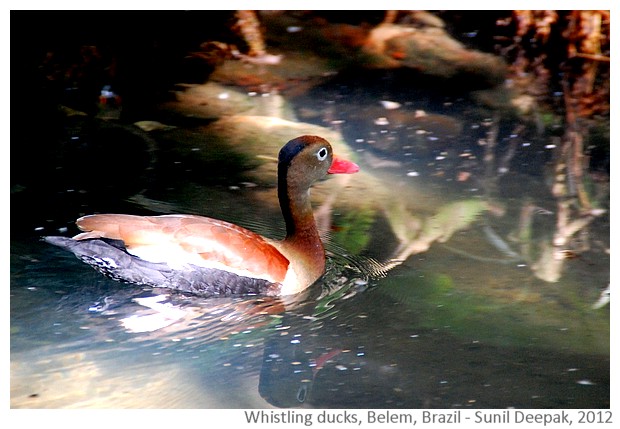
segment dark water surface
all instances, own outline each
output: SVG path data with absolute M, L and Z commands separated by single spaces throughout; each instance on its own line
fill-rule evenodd
M 610 403 L 609 305 L 592 308 L 609 282 L 609 215 L 598 216 L 588 227 L 588 248 L 564 263 L 558 281 L 542 281 L 531 269 L 555 224 L 555 202 L 549 196 L 544 167 L 553 156 L 548 137 L 527 129 L 514 135 L 518 123 L 503 120 L 459 96 L 400 91 L 398 77 L 387 75 L 377 81 L 334 80 L 287 100 L 300 119 L 340 131 L 363 167 L 383 184 L 405 183 L 402 201 L 424 196 L 411 204 L 431 216 L 454 202 L 482 198 L 491 192 L 504 211 L 503 215 L 476 215 L 474 220 L 457 229 L 444 243 L 440 240 L 379 276 L 375 265 L 389 260 L 398 245 L 388 202 L 366 219 L 361 211 L 331 213 L 345 223 L 366 225 L 356 255 L 344 250 L 348 241 L 360 241 L 359 234 L 339 238 L 337 229 L 328 243 L 329 269 L 324 279 L 300 296 L 282 300 L 250 298 L 207 299 L 117 283 L 101 276 L 69 254 L 39 241 L 39 235 L 75 233 L 71 222 L 79 213 L 100 212 L 152 213 L 193 212 L 237 222 L 273 236 L 281 235 L 282 228 L 277 207 L 257 201 L 253 193 L 273 187 L 242 183 L 233 169 L 198 171 L 160 150 L 153 170 L 147 156 L 133 156 L 145 164 L 146 180 L 129 170 L 136 164 L 107 154 L 105 167 L 95 163 L 50 177 L 50 181 L 13 192 L 11 252 L 11 406 L 15 408 L 97 407 L 220 408 L 287 407 L 346 408 L 608 408 Z M 519 214 L 528 199 L 540 207 L 534 217 L 530 259 L 510 237 L 519 223 Z M 507 159 L 498 181 L 485 176 L 483 137 L 498 123 L 498 164 Z M 74 176 L 87 177 L 90 170 L 98 173 L 86 192 L 62 186 Z M 108 128 L 87 130 L 105 142 Z M 399 109 L 387 109 L 383 100 L 401 103 Z M 369 190 L 367 197 L 381 207 L 382 201 Z M 500 244 L 508 244 L 513 257 Z M 42 203 L 35 211 L 33 199 Z

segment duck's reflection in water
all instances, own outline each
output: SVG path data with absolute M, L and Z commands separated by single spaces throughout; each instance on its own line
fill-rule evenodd
M 102 281 L 99 288 L 63 294 L 55 310 L 53 322 L 71 318 L 64 330 L 77 336 L 74 348 L 88 351 L 84 358 L 93 359 L 103 377 L 90 379 L 93 386 L 103 382 L 107 374 L 122 373 L 136 382 L 142 373 L 164 378 L 173 366 L 186 378 L 184 382 L 175 376 L 172 384 L 182 391 L 168 390 L 167 394 L 180 395 L 181 399 L 218 397 L 187 402 L 193 406 L 251 408 L 272 406 L 286 408 L 421 408 L 475 407 L 480 408 L 514 407 L 519 408 L 596 407 L 609 389 L 601 369 L 607 365 L 606 358 L 557 352 L 531 347 L 500 345 L 458 335 L 450 326 L 431 328 L 421 315 L 387 295 L 384 290 L 389 284 L 380 281 L 375 287 L 364 289 L 359 279 L 341 283 L 342 276 L 328 277 L 302 294 L 284 299 L 258 297 L 207 299 L 155 288 L 122 287 L 116 282 Z M 47 382 L 45 374 L 39 373 L 34 379 Z M 579 384 L 579 380 L 590 380 L 589 385 Z M 439 314 L 427 312 L 424 318 Z

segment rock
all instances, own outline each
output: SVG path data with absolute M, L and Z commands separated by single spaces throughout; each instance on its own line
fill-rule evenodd
M 290 121 L 276 117 L 244 115 L 236 115 L 223 118 L 202 129 L 202 134 L 205 138 L 205 144 L 221 146 L 225 146 L 236 154 L 245 158 L 247 166 L 251 168 L 251 179 L 258 183 L 276 183 L 277 161 L 277 156 L 282 145 L 293 138 L 306 134 L 318 135 L 328 140 L 334 149 L 340 156 L 350 159 L 354 156 L 339 133 L 320 126 L 306 123 Z
M 390 24 L 381 24 L 371 30 L 361 52 L 366 56 L 368 66 L 376 68 L 410 68 L 427 75 L 448 79 L 459 77 L 472 79 L 477 82 L 492 86 L 502 83 L 506 76 L 507 68 L 502 59 L 496 56 L 467 48 L 439 27 L 430 27 L 416 28 Z
M 207 120 L 214 120 L 222 117 L 240 114 L 249 115 L 274 116 L 294 120 L 295 116 L 290 107 L 283 97 L 276 92 L 262 94 L 248 93 L 242 91 L 237 88 L 230 87 L 212 82 L 200 85 L 186 85 L 176 92 L 176 101 L 168 102 L 161 105 L 162 110 L 176 113 L 182 116 Z
M 276 46 L 285 46 L 290 50 L 313 56 L 318 55 L 327 59 L 339 70 L 364 68 L 385 69 L 411 69 L 421 74 L 442 79 L 459 79 L 472 87 L 486 87 L 498 85 L 503 82 L 507 73 L 507 66 L 500 57 L 468 48 L 450 36 L 440 18 L 430 13 L 419 11 L 414 12 L 408 11 L 406 19 L 401 19 L 402 25 L 386 22 L 371 27 L 368 22 L 349 23 L 337 22 L 329 22 L 319 16 L 266 12 L 261 14 L 261 20 L 266 29 L 266 38 Z M 296 28 L 294 32 L 287 31 L 288 28 Z
M 166 125 L 156 121 L 143 120 L 145 121 L 139 121 L 134 123 L 134 125 L 146 132 L 158 131 L 161 130 L 167 130 L 175 128 L 174 126 Z

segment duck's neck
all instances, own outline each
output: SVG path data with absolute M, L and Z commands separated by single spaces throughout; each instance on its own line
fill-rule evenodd
M 286 236 L 284 243 L 295 255 L 298 260 L 303 260 L 308 269 L 317 272 L 319 276 L 323 273 L 325 265 L 325 253 L 315 221 L 311 204 L 309 190 L 306 184 L 299 183 L 303 178 L 298 179 L 282 174 L 279 178 L 278 189 L 280 204 L 286 227 Z

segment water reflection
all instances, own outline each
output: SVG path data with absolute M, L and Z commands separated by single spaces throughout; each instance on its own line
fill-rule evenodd
M 491 314 L 477 303 L 477 313 L 468 309 L 473 299 L 445 284 L 441 290 L 427 272 L 413 275 L 396 268 L 391 279 L 369 280 L 370 286 L 361 284 L 359 270 L 330 269 L 325 282 L 304 295 L 288 301 L 276 299 L 206 299 L 119 284 L 90 273 L 76 260 L 67 259 L 68 272 L 52 274 L 57 261 L 40 259 L 35 246 L 28 252 L 39 262 L 23 264 L 29 273 L 17 269 L 12 286 L 12 406 L 17 407 L 264 407 L 268 406 L 342 408 L 395 407 L 605 407 L 608 389 L 607 357 L 588 354 L 558 352 L 560 347 L 544 342 L 545 336 L 568 337 L 576 334 L 552 326 L 542 327 L 535 334 L 525 327 L 528 318 L 506 309 L 505 318 L 483 321 Z M 168 324 L 127 323 L 142 318 L 159 323 L 158 313 L 166 315 Z M 523 326 L 523 333 L 506 331 L 509 323 Z M 460 319 L 454 315 L 463 306 Z
M 104 186 L 96 180 L 80 181 L 85 169 L 62 169 L 63 160 L 54 160 L 46 171 L 63 171 L 62 178 L 16 191 L 15 235 L 11 243 L 11 407 L 306 407 L 365 408 L 398 407 L 557 408 L 561 407 L 604 408 L 609 407 L 609 214 L 564 210 L 566 199 L 551 196 L 544 172 L 553 154 L 549 138 L 462 98 L 403 91 L 406 86 L 388 74 L 381 85 L 356 81 L 331 81 L 300 97 L 257 97 L 230 86 L 221 100 L 222 88 L 204 85 L 186 91 L 191 115 L 220 103 L 251 103 L 255 99 L 270 99 L 268 109 L 250 105 L 251 117 L 227 113 L 216 121 L 212 110 L 146 135 L 158 147 L 156 162 L 139 150 L 123 166 L 140 159 L 140 174 L 126 186 L 127 171 Z M 144 214 L 195 213 L 229 220 L 268 236 L 283 236 L 275 198 L 273 153 L 301 123 L 283 118 L 313 121 L 316 133 L 341 133 L 364 167 L 359 178 L 320 183 L 314 191 L 317 218 L 327 240 L 328 274 L 306 293 L 287 299 L 235 298 L 214 300 L 117 283 L 100 277 L 75 259 L 38 241 L 38 234 L 70 233 L 78 213 L 100 211 Z M 608 190 L 603 182 L 591 184 L 601 209 L 608 208 Z M 95 140 L 96 155 L 102 134 L 127 132 L 127 127 L 103 127 Z M 554 251 L 554 238 L 572 242 L 561 259 Z M 65 147 L 72 160 L 89 149 L 86 143 L 73 153 L 70 141 Z M 142 147 L 144 133 L 130 131 Z M 73 125 L 71 134 L 90 127 Z M 98 179 L 109 166 L 96 169 Z M 268 111 L 278 118 L 258 116 Z
M 429 407 L 557 407 L 565 399 L 574 406 L 588 402 L 606 387 L 598 385 L 601 375 L 596 368 L 595 359 L 573 356 L 568 358 L 548 350 L 530 348 L 496 347 L 490 337 L 470 332 L 464 336 L 454 335 L 459 331 L 447 325 L 440 328 L 430 328 L 420 317 L 437 317 L 441 309 L 429 310 L 425 315 L 409 310 L 406 305 L 385 298 L 377 288 L 346 303 L 339 303 L 340 313 L 335 317 L 303 323 L 292 321 L 290 315 L 281 321 L 288 327 L 288 335 L 274 335 L 267 339 L 260 376 L 259 391 L 269 402 L 277 406 L 296 407 L 304 406 L 330 408 L 404 407 L 408 408 Z M 587 393 L 581 389 L 580 380 L 591 380 L 593 389 Z M 364 308 L 363 312 L 353 315 L 351 307 Z M 379 330 L 377 326 L 390 326 L 389 330 Z M 384 308 L 392 309 L 387 315 Z

